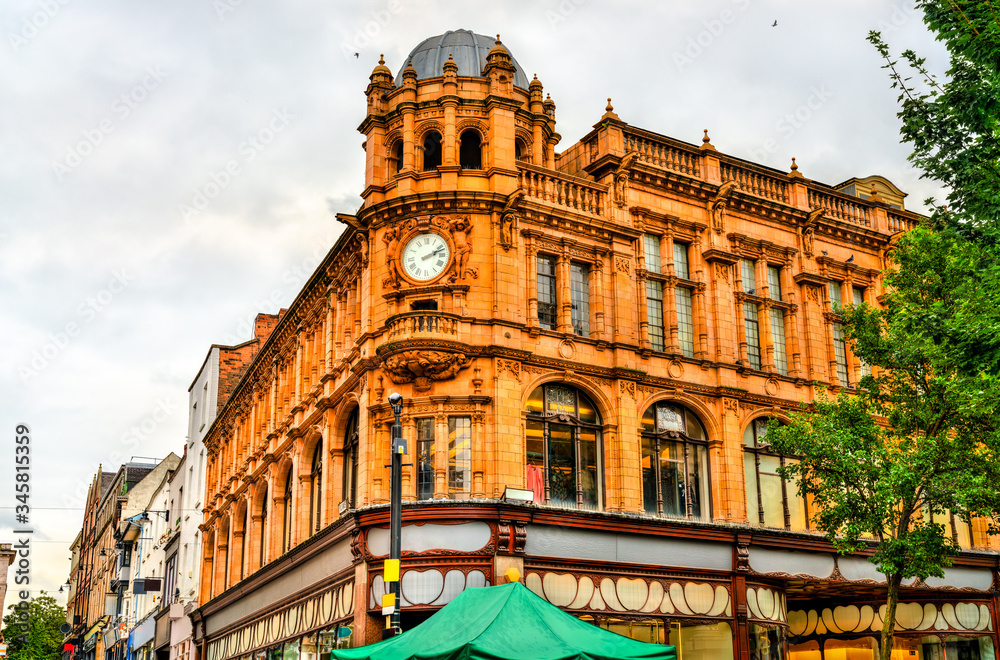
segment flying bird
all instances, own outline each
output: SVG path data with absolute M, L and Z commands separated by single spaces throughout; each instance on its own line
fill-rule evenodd
M 359 53 L 357 52 L 355 52 L 354 55 L 357 60 L 359 57 Z
M 771 27 L 776 27 L 778 23 L 777 19 L 776 21 L 775 19 Z

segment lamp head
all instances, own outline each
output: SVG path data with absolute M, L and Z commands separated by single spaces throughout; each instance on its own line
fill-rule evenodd
M 401 394 L 395 392 L 390 394 L 388 398 L 390 404 L 395 414 L 400 414 L 402 406 L 403 398 Z

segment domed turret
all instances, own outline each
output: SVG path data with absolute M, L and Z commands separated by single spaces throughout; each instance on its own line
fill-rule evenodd
M 508 58 L 513 70 L 513 85 L 525 90 L 529 89 L 529 82 L 522 68 L 510 52 L 494 38 L 476 34 L 468 30 L 455 30 L 424 40 L 411 51 L 407 58 L 416 71 L 417 81 L 441 76 L 444 64 L 451 55 L 457 65 L 457 76 L 462 77 L 484 77 L 484 72 L 490 55 L 496 49 L 502 50 L 503 54 L 496 53 L 499 57 Z M 400 75 L 396 83 L 397 88 L 402 84 Z

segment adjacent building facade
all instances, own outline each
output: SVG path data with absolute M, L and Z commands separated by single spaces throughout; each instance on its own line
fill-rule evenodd
M 467 587 L 495 584 L 513 566 L 537 594 L 588 622 L 639 639 L 676 644 L 682 659 L 866 660 L 873 657 L 885 587 L 864 555 L 838 557 L 824 537 L 809 528 L 810 506 L 776 475 L 785 458 L 770 451 L 764 425 L 817 396 L 851 391 L 869 368 L 852 354 L 839 324 L 838 305 L 877 301 L 889 240 L 919 219 L 903 207 L 904 193 L 881 177 L 852 178 L 835 187 L 809 180 L 793 161 L 788 172 L 767 168 L 720 152 L 706 133 L 697 145 L 628 125 L 609 104 L 591 132 L 558 155 L 555 104 L 499 41 L 457 30 L 426 40 L 413 50 L 396 76 L 380 61 L 366 90 L 364 202 L 355 215 L 339 214 L 345 230 L 287 311 L 258 319 L 258 330 L 227 373 L 212 355 L 193 384 L 183 517 L 204 511 L 199 533 L 170 542 L 200 550 L 199 607 L 191 612 L 194 645 L 202 660 L 312 658 L 337 644 L 369 643 L 381 637 L 382 562 L 388 556 L 390 392 L 404 396 L 403 628 L 415 626 Z M 906 584 L 897 620 L 897 653 L 927 660 L 982 660 L 995 657 L 998 556 L 984 526 L 948 519 L 955 537 L 966 549 L 944 579 Z M 195 583 L 176 578 L 182 601 Z M 205 455 L 204 492 L 199 485 L 202 441 Z M 172 659 L 191 652 L 177 643 Z

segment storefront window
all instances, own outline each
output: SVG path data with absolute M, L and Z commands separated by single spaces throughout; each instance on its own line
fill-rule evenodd
M 819 642 L 814 640 L 810 640 L 802 643 L 789 646 L 788 655 L 788 660 L 822 660 Z
M 299 660 L 300 652 L 300 643 L 298 639 L 294 641 L 287 642 L 282 645 L 282 660 Z
M 638 641 L 649 643 L 666 644 L 664 622 L 659 619 L 630 619 L 614 617 L 596 617 L 588 615 L 581 615 L 580 619 L 604 629 Z
M 304 636 L 301 641 L 300 654 L 300 660 L 317 660 L 317 634 L 314 633 Z
M 732 629 L 728 623 L 722 622 L 711 624 L 694 624 L 678 621 L 671 621 L 668 643 L 676 647 L 679 660 L 734 660 Z
M 784 655 L 785 638 L 784 629 L 778 626 L 767 626 L 755 623 L 751 623 L 749 627 L 749 644 L 751 660 L 784 660 Z
M 875 637 L 865 637 L 856 639 L 845 640 L 839 639 L 827 639 L 824 644 L 822 660 L 873 660 L 878 654 L 878 643 Z

